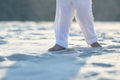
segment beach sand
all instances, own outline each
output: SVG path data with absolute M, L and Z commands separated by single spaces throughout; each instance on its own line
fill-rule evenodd
M 14 21 L 12 22 L 0 22 L 0 80 L 120 80 L 120 22 L 95 22 L 95 28 L 98 35 L 99 41 L 103 48 L 89 48 L 85 41 L 84 37 L 79 27 L 76 23 L 73 23 L 71 29 L 70 28 L 69 43 L 69 49 L 61 51 L 55 52 L 48 52 L 47 49 L 53 45 L 55 41 L 53 26 L 53 22 L 24 22 Z

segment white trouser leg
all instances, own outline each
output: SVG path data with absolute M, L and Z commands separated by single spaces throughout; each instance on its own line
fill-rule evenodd
M 97 37 L 96 33 L 94 29 L 94 20 L 92 12 L 92 0 L 72 0 L 73 2 L 76 13 L 76 15 L 75 15 L 79 24 L 84 35 L 87 43 L 90 44 L 91 44 L 97 41 Z
M 72 20 L 73 16 L 73 6 L 72 8 L 71 1 L 69 0 L 56 0 L 57 5 L 56 12 L 55 23 L 54 24 L 55 30 L 56 40 L 56 44 L 57 44 L 66 48 L 68 47 L 68 38 L 69 28 L 71 25 Z

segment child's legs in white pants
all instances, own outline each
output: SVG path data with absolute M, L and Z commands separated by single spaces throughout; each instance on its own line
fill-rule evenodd
M 54 26 L 55 27 L 56 43 L 57 44 L 66 48 L 68 47 L 68 36 L 69 28 L 71 24 L 73 18 L 74 12 L 75 9 L 76 13 L 76 17 L 80 26 L 81 26 L 82 31 L 85 37 L 87 43 L 90 44 L 91 44 L 97 41 L 97 37 L 95 32 L 94 29 L 94 22 L 92 12 L 92 3 L 91 5 L 92 1 L 90 0 L 57 0 L 57 5 L 56 14 Z
M 89 45 L 95 42 L 97 42 L 97 37 L 96 33 L 94 29 L 94 20 L 92 10 L 92 0 L 73 0 L 73 2 L 75 10 L 76 15 L 74 16 L 76 17 L 78 22 L 85 37 L 86 41 Z
M 57 2 L 56 14 L 54 26 L 55 28 L 56 41 L 56 45 L 57 44 L 63 47 L 67 48 L 68 46 L 68 38 L 69 28 L 71 24 L 73 16 L 73 8 L 71 4 L 70 0 L 56 0 Z

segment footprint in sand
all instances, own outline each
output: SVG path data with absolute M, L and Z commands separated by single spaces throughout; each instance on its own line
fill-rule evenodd
M 108 68 L 115 66 L 114 65 L 102 63 L 93 63 L 91 64 L 95 66 Z
M 84 77 L 89 78 L 90 77 L 94 77 L 99 75 L 99 73 L 95 72 L 89 72 L 85 74 Z
M 4 39 L 4 37 L 0 36 L 0 39 Z
M 4 57 L 0 56 L 0 62 L 5 61 Z
M 7 43 L 7 41 L 3 40 L 0 39 L 0 45 L 8 44 Z
M 21 61 L 32 60 L 37 58 L 39 57 L 35 56 L 27 55 L 23 54 L 16 53 L 10 56 L 5 57 L 9 60 L 14 61 Z

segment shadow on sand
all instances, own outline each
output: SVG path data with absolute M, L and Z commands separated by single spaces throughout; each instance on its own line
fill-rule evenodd
M 1 80 L 77 80 L 79 79 L 74 79 L 78 74 L 78 73 L 86 64 L 86 60 L 91 57 L 100 55 L 109 54 L 110 52 L 114 52 L 114 49 L 110 47 L 106 48 L 93 48 L 95 49 L 89 48 L 74 48 L 62 51 L 54 52 L 47 52 L 37 55 L 33 55 L 17 53 L 14 54 L 6 57 L 7 59 L 7 61 L 5 61 L 3 57 L 0 57 L 0 62 L 6 62 L 11 61 L 16 62 L 10 66 L 6 67 L 5 66 L 1 67 L 0 68 L 1 69 L 8 69 L 8 70 L 4 76 Z M 114 65 L 109 64 L 97 63 L 93 63 L 94 66 L 108 67 L 112 67 Z M 88 76 L 84 75 L 80 75 L 79 74 L 80 78 L 84 77 L 88 77 L 87 78 L 92 76 L 92 77 L 97 76 L 100 74 L 98 73 L 90 72 Z M 83 80 L 87 79 L 85 78 L 83 79 Z

